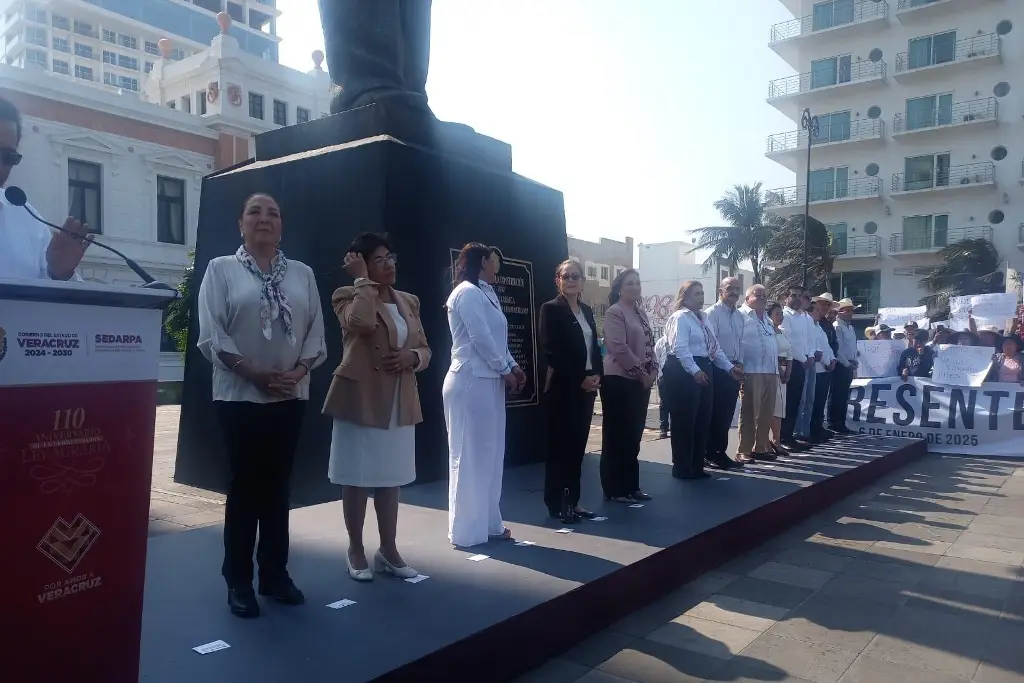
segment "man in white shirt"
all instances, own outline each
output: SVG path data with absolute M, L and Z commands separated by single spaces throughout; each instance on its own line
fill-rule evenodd
M 55 232 L 35 220 L 24 207 L 11 206 L 0 192 L 0 279 L 41 279 L 68 280 L 76 276 L 75 271 L 92 239 L 87 227 L 69 216 L 63 227 L 75 234 Z M 19 111 L 7 100 L 0 98 L 0 188 L 6 187 L 12 169 L 21 162 L 23 156 L 17 152 L 23 132 Z
M 816 348 L 815 324 L 806 310 L 811 305 L 810 296 L 800 285 L 789 288 L 783 312 L 784 320 L 783 327 L 791 343 L 793 358 L 791 375 L 786 386 L 786 413 L 782 421 L 781 436 L 781 443 L 786 449 L 796 451 L 806 450 L 808 444 L 798 442 L 794 433 L 805 391 L 806 377 L 814 382 L 813 364 L 820 356 Z
M 818 324 L 820 319 L 820 310 L 816 302 L 812 299 L 807 306 L 806 315 L 812 321 L 812 325 L 808 332 L 810 347 L 814 352 L 811 365 L 806 371 L 803 395 L 801 399 L 800 409 L 794 431 L 796 441 L 812 444 L 819 440 L 812 439 L 811 426 L 817 386 L 817 376 L 819 369 L 824 372 L 823 361 L 827 362 L 825 349 L 828 345 L 823 331 Z
M 670 413 L 668 408 L 668 404 L 664 399 L 663 382 L 664 372 L 659 372 L 658 379 L 660 438 L 664 439 L 669 437 L 670 421 Z M 654 350 L 659 369 L 664 369 L 667 356 L 667 336 L 664 332 L 655 344 Z
M 727 454 L 729 446 L 729 434 L 737 408 L 740 386 L 730 373 L 714 365 L 713 370 L 714 394 L 705 459 L 708 466 L 728 469 L 736 464 Z M 742 342 L 744 326 L 748 317 L 737 309 L 741 294 L 741 286 L 738 278 L 728 277 L 721 281 L 719 288 L 719 299 L 706 313 L 708 326 L 717 338 L 720 347 L 732 365 L 742 368 Z
M 818 324 L 818 338 L 823 354 L 822 360 L 815 364 L 816 378 L 815 396 L 811 416 L 810 430 L 808 435 L 813 443 L 823 443 L 833 436 L 824 426 L 825 414 L 831 389 L 835 365 L 836 337 L 832 323 L 835 303 L 831 293 L 826 292 L 812 299 L 815 307 L 813 316 Z
M 765 314 L 767 299 L 765 286 L 755 284 L 746 291 L 746 303 L 751 312 L 746 318 L 742 341 L 741 359 L 744 367 L 744 378 L 740 396 L 741 407 L 739 422 L 739 433 L 738 460 L 775 460 L 776 456 L 771 447 L 770 433 L 778 388 L 778 349 L 775 330 L 771 321 Z
M 847 427 L 846 420 L 850 387 L 855 376 L 858 363 L 857 358 L 857 336 L 851 321 L 856 307 L 850 298 L 844 298 L 837 303 L 838 313 L 834 326 L 837 338 L 836 366 L 833 373 L 830 404 L 828 412 L 829 430 L 841 435 L 851 435 L 857 433 Z

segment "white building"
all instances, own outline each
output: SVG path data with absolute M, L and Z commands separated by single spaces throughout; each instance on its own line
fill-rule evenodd
M 210 172 L 250 159 L 253 134 L 329 113 L 330 78 L 320 67 L 324 55 L 314 54 L 315 67 L 305 74 L 245 52 L 234 37 L 235 29 L 225 20 L 226 34 L 218 33 L 207 48 L 179 61 L 172 59 L 173 43 L 164 38 L 157 42 L 169 56 L 159 57 L 137 92 L 99 88 L 33 65 L 22 68 L 0 65 L 0 96 L 14 103 L 23 114 L 22 163 L 13 170 L 9 183 L 23 188 L 39 213 L 57 224 L 69 213 L 88 222 L 100 241 L 121 250 L 162 281 L 177 285 L 195 242 L 202 178 Z M 138 278 L 109 252 L 94 248 L 88 250 L 81 269 L 85 279 L 107 283 L 138 284 Z M 169 339 L 165 341 L 161 380 L 181 379 L 181 362 Z M 215 16 L 207 19 L 217 27 Z
M 783 215 L 802 213 L 806 196 L 807 134 L 801 128 L 801 114 L 805 108 L 818 117 L 819 132 L 811 151 L 810 213 L 830 227 L 837 256 L 831 291 L 838 296 L 849 296 L 872 312 L 879 306 L 915 305 L 924 294 L 918 282 L 937 262 L 935 254 L 944 246 L 968 238 L 989 237 L 1012 268 L 1024 266 L 1024 193 L 1022 167 L 1024 156 L 1024 93 L 1012 89 L 1024 87 L 1012 76 L 1024 70 L 1024 1 L 1009 0 L 781 0 L 796 18 L 771 27 L 770 46 L 799 73 L 768 83 L 768 103 L 793 119 L 792 129 L 769 137 L 766 156 L 795 171 L 797 185 L 772 191 L 768 196 L 773 210 Z
M 716 300 L 719 281 L 727 277 L 738 277 L 744 290 L 753 283 L 753 275 L 751 271 L 720 264 L 705 272 L 703 266 L 705 257 L 693 251 L 693 243 L 675 241 L 670 242 L 639 245 L 639 271 L 641 275 L 644 305 L 656 334 L 660 336 L 665 322 L 673 311 L 680 286 L 688 280 L 696 280 L 702 283 L 705 294 L 705 303 L 710 306 Z

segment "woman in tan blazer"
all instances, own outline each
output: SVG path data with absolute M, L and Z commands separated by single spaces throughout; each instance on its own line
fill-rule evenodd
M 335 371 L 322 411 L 334 418 L 328 475 L 331 482 L 343 486 L 343 509 L 349 540 L 347 563 L 349 576 L 356 581 L 372 581 L 374 570 L 401 578 L 413 578 L 418 572 L 404 562 L 397 549 L 396 542 L 400 487 L 415 481 L 415 427 L 422 419 L 415 373 L 427 367 L 431 355 L 419 315 L 420 303 L 416 296 L 395 290 L 396 259 L 385 236 L 365 232 L 353 241 L 344 260 L 345 270 L 355 279 L 353 286 L 336 289 L 332 297 L 332 305 L 343 331 L 343 360 Z M 362 536 L 368 494 L 372 488 L 381 542 L 371 569 L 367 561 Z

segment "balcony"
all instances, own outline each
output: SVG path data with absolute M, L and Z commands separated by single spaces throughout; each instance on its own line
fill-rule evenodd
M 769 83 L 767 102 L 792 118 L 796 118 L 800 110 L 817 100 L 825 100 L 837 91 L 856 90 L 884 85 L 888 68 L 885 62 L 860 61 L 847 65 L 839 66 L 833 75 L 830 70 L 804 73 L 774 80 Z M 821 107 L 810 107 L 814 110 L 821 110 Z
M 924 232 L 901 232 L 892 234 L 890 242 L 890 253 L 895 257 L 935 253 L 947 246 L 971 239 L 983 239 L 992 240 L 993 230 L 991 226 L 978 226 L 949 229 L 931 230 Z
M 966 193 L 967 191 L 990 190 L 996 188 L 995 165 L 991 162 L 982 162 L 973 164 L 934 169 L 929 175 L 898 173 L 892 175 L 892 184 L 890 196 L 894 199 L 900 199 L 911 196 L 936 192 L 955 192 Z
M 908 24 L 944 16 L 966 9 L 973 9 L 978 5 L 997 0 L 896 0 L 896 17 L 902 24 Z
M 899 53 L 896 57 L 894 76 L 897 80 L 902 81 L 929 75 L 939 78 L 947 78 L 949 70 L 970 65 L 974 66 L 995 61 L 1001 61 L 1001 44 L 999 36 L 993 33 L 973 37 L 957 41 L 947 49 L 933 47 L 930 53 L 912 58 L 910 52 Z
M 852 180 L 820 184 L 813 189 L 810 196 L 810 204 L 816 206 L 841 204 L 863 200 L 881 200 L 881 180 L 876 177 L 866 177 Z M 802 211 L 807 197 L 805 186 L 796 186 L 767 191 L 765 195 L 766 208 L 779 215 L 791 215 Z
M 835 37 L 840 34 L 844 37 L 878 30 L 887 22 L 889 14 L 889 4 L 884 0 L 857 0 L 851 4 L 840 6 L 833 5 L 828 12 L 828 4 L 824 3 L 823 11 L 776 24 L 771 27 L 769 45 L 777 54 L 788 62 L 792 63 L 799 58 L 799 50 L 802 46 L 821 43 Z
M 912 135 L 921 137 L 925 134 L 946 131 L 947 129 L 965 127 L 990 127 L 998 124 L 998 101 L 995 97 L 986 98 L 956 103 L 949 108 L 936 107 L 932 112 L 911 117 L 904 113 L 894 114 L 892 136 L 897 139 Z
M 813 141 L 814 149 L 872 141 L 883 141 L 885 133 L 885 122 L 879 119 L 856 119 L 845 125 L 822 126 Z M 773 135 L 768 138 L 765 156 L 795 171 L 800 161 L 806 157 L 808 134 L 803 129 Z
M 871 258 L 881 258 L 882 251 L 881 238 L 876 235 L 848 237 L 833 237 L 830 247 L 831 253 L 838 259 Z
M 1017 248 L 1022 251 L 1024 251 L 1024 223 L 1021 223 L 1018 228 L 1018 233 Z

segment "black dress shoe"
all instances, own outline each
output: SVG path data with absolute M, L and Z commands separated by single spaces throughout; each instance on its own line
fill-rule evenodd
M 259 616 L 260 612 L 260 607 L 255 594 L 251 587 L 243 587 L 241 588 L 228 590 L 228 602 L 231 613 L 241 618 L 254 618 Z
M 304 594 L 297 588 L 290 578 L 287 578 L 282 580 L 271 583 L 267 583 L 261 582 L 259 588 L 259 594 L 263 596 L 267 596 L 282 604 L 293 606 L 303 604 L 305 600 Z
M 774 461 L 777 459 L 777 455 L 774 453 L 752 453 L 751 458 L 756 461 Z
M 593 519 L 597 516 L 595 512 L 579 507 L 573 509 L 573 513 L 579 517 L 587 519 Z
M 652 496 L 640 490 L 638 490 L 632 494 L 631 498 L 636 501 L 648 501 L 652 500 Z
M 787 450 L 794 453 L 803 452 L 809 450 L 809 446 L 798 442 L 795 440 L 790 440 L 782 443 L 781 445 Z

